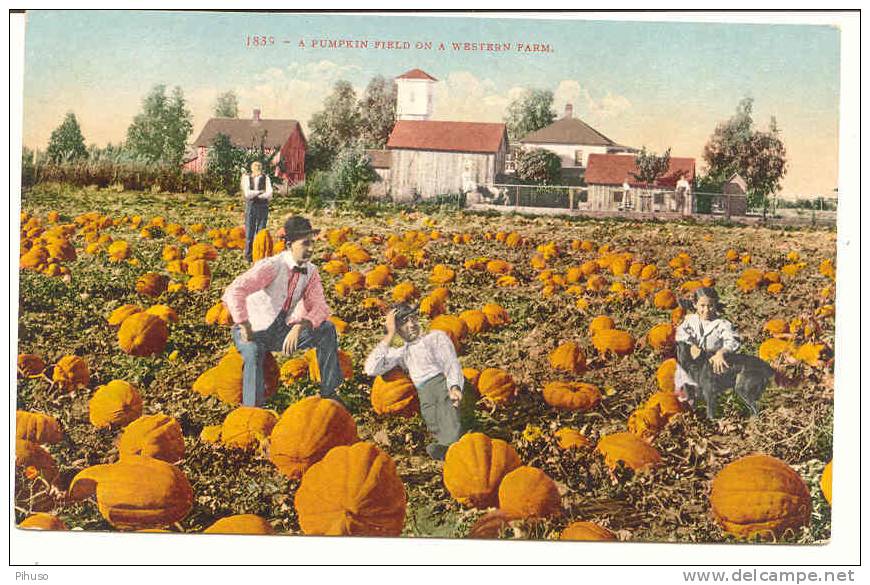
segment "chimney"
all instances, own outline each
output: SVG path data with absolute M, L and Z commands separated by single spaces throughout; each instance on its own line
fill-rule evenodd
M 253 112 L 252 119 L 255 121 L 260 121 L 260 116 L 261 112 L 260 109 L 254 109 Z
M 565 105 L 564 118 L 569 119 L 573 117 L 573 104 L 569 103 Z

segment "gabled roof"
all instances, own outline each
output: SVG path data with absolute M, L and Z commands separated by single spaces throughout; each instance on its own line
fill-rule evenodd
M 547 143 L 581 145 L 608 146 L 618 146 L 616 143 L 577 118 L 563 118 L 539 130 L 532 132 L 520 139 L 520 143 Z
M 585 175 L 586 184 L 621 185 L 628 177 L 630 186 L 642 186 L 641 182 L 634 178 L 633 173 L 637 172 L 634 155 L 590 154 Z M 695 177 L 695 158 L 671 157 L 668 172 L 655 181 L 655 186 L 668 187 L 675 186 L 680 174 L 684 174 L 690 183 Z
M 265 147 L 279 148 L 285 144 L 287 140 L 298 127 L 301 133 L 299 122 L 295 120 L 261 119 L 212 118 L 207 123 L 193 144 L 195 146 L 211 146 L 216 136 L 220 133 L 227 135 L 234 146 L 242 148 L 259 147 L 261 137 L 265 131 Z
M 415 68 L 404 73 L 395 79 L 420 79 L 434 81 L 438 81 L 438 80 L 420 69 Z
M 371 166 L 376 169 L 380 168 L 383 169 L 389 169 L 391 166 L 391 154 L 389 150 L 369 149 L 365 152 L 370 158 Z
M 504 123 L 491 123 L 415 120 L 401 120 L 396 122 L 387 142 L 387 149 L 409 149 L 479 153 L 494 153 L 500 150 L 503 144 L 507 145 L 506 127 Z

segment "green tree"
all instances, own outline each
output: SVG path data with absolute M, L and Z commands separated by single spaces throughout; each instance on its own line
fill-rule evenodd
M 234 118 L 238 118 L 238 96 L 231 90 L 221 94 L 218 96 L 214 105 L 214 117 Z
M 54 163 L 69 162 L 85 158 L 87 157 L 87 151 L 81 130 L 74 113 L 68 112 L 60 125 L 51 134 L 47 151 L 47 156 L 50 161 Z
M 127 146 L 134 155 L 149 163 L 160 163 L 170 165 L 179 165 L 185 151 L 188 138 L 192 131 L 191 113 L 187 108 L 181 87 L 175 87 L 170 97 L 166 97 L 166 85 L 156 85 L 144 99 L 142 112 L 136 115 L 127 132 Z
M 530 150 L 521 150 L 517 153 L 516 160 L 516 175 L 519 179 L 536 183 L 545 184 L 557 184 L 561 175 L 561 161 L 558 155 L 550 151 L 543 149 L 532 149 Z
M 370 185 L 377 181 L 379 177 L 371 164 L 370 158 L 359 144 L 343 148 L 336 157 L 330 173 L 330 189 L 337 198 L 358 201 L 364 199 L 368 196 Z
M 512 141 L 519 140 L 528 134 L 552 124 L 556 117 L 556 113 L 553 109 L 553 94 L 550 90 L 528 89 L 519 97 L 512 101 L 507 110 L 504 120 L 507 126 L 509 136 Z
M 637 168 L 637 172 L 632 173 L 635 179 L 642 182 L 646 187 L 651 187 L 658 178 L 666 174 L 670 165 L 670 147 L 659 155 L 652 151 L 647 151 L 646 147 L 643 147 L 640 153 L 635 156 L 635 164 Z
M 360 135 L 360 113 L 355 92 L 349 82 L 341 80 L 336 83 L 331 94 L 324 101 L 324 109 L 314 114 L 309 122 L 309 141 L 306 164 L 306 170 L 328 169 L 337 155 L 343 148 L 355 144 Z
M 245 166 L 245 151 L 234 146 L 227 134 L 219 133 L 215 137 L 208 151 L 207 158 L 207 173 L 215 177 L 228 193 L 235 193 L 238 188 L 239 180 Z
M 705 146 L 703 156 L 708 168 L 705 180 L 710 183 L 723 183 L 735 173 L 739 173 L 747 183 L 748 202 L 751 207 L 762 206 L 766 211 L 770 196 L 781 188 L 781 181 L 787 171 L 786 149 L 779 135 L 779 130 L 775 118 L 771 118 L 768 131 L 756 130 L 752 118 L 753 98 L 744 98 L 740 103 L 734 116 L 725 122 L 719 123 Z
M 359 104 L 360 118 L 360 137 L 367 148 L 384 148 L 396 121 L 396 109 L 397 87 L 394 81 L 388 81 L 382 76 L 378 75 L 370 81 Z

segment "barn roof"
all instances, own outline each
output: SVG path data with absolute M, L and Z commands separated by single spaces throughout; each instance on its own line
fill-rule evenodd
M 636 173 L 637 169 L 634 156 L 613 154 L 590 154 L 585 175 L 586 184 L 621 185 L 628 176 L 630 186 L 641 186 L 641 182 L 636 180 L 631 173 Z M 664 176 L 655 181 L 655 186 L 670 187 L 675 186 L 680 173 L 684 173 L 687 180 L 691 182 L 695 175 L 695 158 L 671 157 L 668 171 Z
M 293 132 L 301 126 L 297 120 L 265 119 L 212 118 L 205 125 L 202 131 L 194 142 L 194 146 L 211 146 L 216 136 L 220 133 L 227 135 L 234 146 L 242 148 L 257 147 L 265 131 L 265 147 L 279 148 L 284 145 Z
M 548 143 L 605 146 L 618 146 L 616 143 L 579 119 L 575 118 L 563 118 L 539 130 L 532 132 L 520 139 L 520 143 Z
M 370 157 L 372 168 L 379 168 L 387 169 L 391 167 L 391 154 L 389 150 L 370 149 L 365 152 Z
M 397 79 L 421 79 L 425 80 L 438 81 L 438 80 L 420 69 L 415 68 L 415 69 L 410 70 L 397 77 Z
M 414 120 L 401 120 L 396 122 L 387 142 L 387 148 L 479 153 L 494 153 L 500 150 L 502 143 L 506 144 L 506 126 L 502 123 L 458 122 L 448 121 Z

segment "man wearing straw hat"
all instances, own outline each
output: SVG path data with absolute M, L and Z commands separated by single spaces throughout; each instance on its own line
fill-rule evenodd
M 417 307 L 407 303 L 398 303 L 386 316 L 386 334 L 369 355 L 364 366 L 365 373 L 370 376 L 381 375 L 398 366 L 408 373 L 418 393 L 421 414 L 434 441 L 425 447 L 432 459 L 443 460 L 450 445 L 458 440 L 464 431 L 460 408 L 463 396 L 464 376 L 453 345 L 450 339 L 443 331 L 434 330 L 423 336 L 417 313 Z M 397 332 L 404 342 L 403 347 L 389 347 Z
M 236 324 L 232 328 L 233 340 L 244 361 L 243 382 L 243 404 L 247 406 L 260 406 L 265 400 L 265 384 L 263 360 L 266 352 L 279 351 L 289 355 L 300 349 L 315 348 L 321 376 L 321 397 L 340 401 L 335 391 L 343 379 L 339 366 L 336 328 L 328 319 L 331 313 L 325 299 L 321 279 L 315 266 L 309 261 L 312 253 L 313 236 L 320 231 L 313 229 L 308 219 L 300 216 L 289 216 L 284 225 L 285 251 L 261 260 L 235 279 L 227 288 L 222 298 Z

